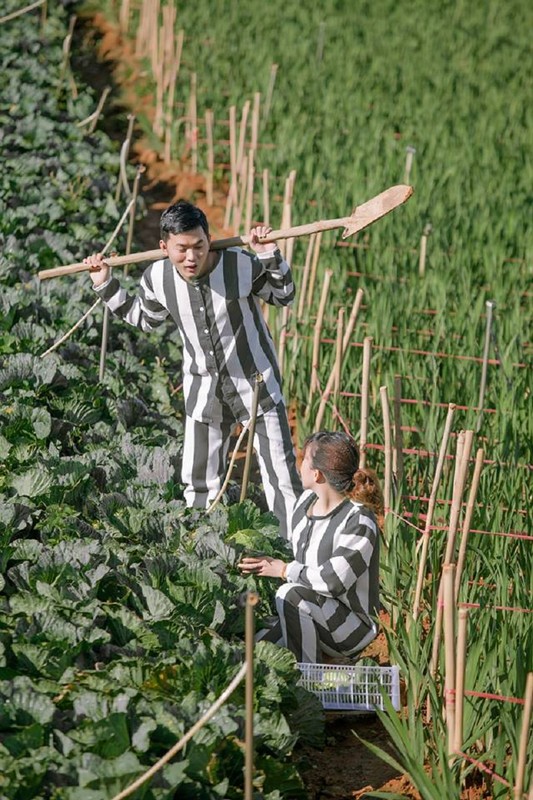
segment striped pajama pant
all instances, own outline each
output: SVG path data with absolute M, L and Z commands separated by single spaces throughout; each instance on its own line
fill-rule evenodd
M 298 662 L 311 663 L 319 663 L 323 654 L 352 656 L 364 649 L 377 636 L 377 627 L 374 623 L 370 626 L 354 613 L 350 613 L 341 626 L 336 628 L 338 621 L 335 616 L 335 607 L 341 605 L 333 598 L 328 598 L 320 605 L 317 600 L 318 595 L 312 588 L 295 583 L 283 583 L 276 593 L 276 606 L 279 618 L 273 628 L 258 633 L 257 639 L 271 642 L 287 647 L 295 656 Z
M 280 535 L 288 539 L 288 527 L 294 505 L 303 490 L 296 467 L 296 459 L 290 433 L 285 404 L 281 400 L 273 409 L 258 416 L 255 424 L 254 445 L 260 469 L 268 507 L 280 521 Z M 215 421 L 203 423 L 186 416 L 182 468 L 182 480 L 185 485 L 184 495 L 187 506 L 198 508 L 206 508 L 219 492 L 227 470 L 227 460 L 230 438 L 235 422 L 230 420 Z

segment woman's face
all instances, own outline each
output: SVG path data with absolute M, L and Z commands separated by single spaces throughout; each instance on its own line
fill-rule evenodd
M 304 489 L 314 489 L 316 482 L 316 475 L 317 471 L 314 467 L 313 469 L 311 456 L 308 447 L 304 452 L 302 461 L 300 465 L 300 472 L 302 483 Z

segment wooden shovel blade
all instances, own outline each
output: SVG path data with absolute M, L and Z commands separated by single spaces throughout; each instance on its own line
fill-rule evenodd
M 345 228 L 342 235 L 342 239 L 345 239 L 361 230 L 387 214 L 400 205 L 406 202 L 413 193 L 413 188 L 408 185 L 396 185 L 389 188 L 356 208 L 352 215 L 347 219 Z

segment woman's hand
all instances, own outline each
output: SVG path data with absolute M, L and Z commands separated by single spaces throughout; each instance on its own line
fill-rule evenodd
M 104 259 L 104 257 L 100 252 L 83 259 L 83 263 L 90 267 L 90 276 L 94 286 L 97 287 L 102 285 L 108 281 L 110 277 L 110 268 Z
M 245 575 L 252 574 L 264 577 L 269 577 L 280 578 L 284 577 L 284 571 L 286 568 L 286 563 L 280 559 L 276 559 L 266 556 L 258 557 L 244 557 L 237 566 Z

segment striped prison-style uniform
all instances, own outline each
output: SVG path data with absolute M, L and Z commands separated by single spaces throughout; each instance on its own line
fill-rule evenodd
M 260 632 L 257 638 L 272 641 L 285 646 L 293 652 L 299 662 L 318 663 L 321 659 L 321 653 L 353 655 L 368 645 L 377 635 L 376 619 L 379 606 L 379 531 L 373 512 L 361 504 L 347 498 L 326 516 L 313 516 L 311 507 L 317 497 L 313 492 L 305 491 L 294 508 L 291 534 L 289 535 L 295 559 L 287 565 L 286 580 L 276 592 L 276 604 L 279 620 L 271 630 Z
M 177 326 L 183 345 L 183 383 L 186 417 L 182 470 L 186 501 L 189 506 L 205 508 L 218 493 L 225 472 L 230 433 L 236 421 L 244 422 L 250 418 L 256 376 L 261 373 L 258 413 L 254 443 L 261 471 L 267 502 L 280 521 L 282 535 L 287 536 L 287 523 L 301 489 L 281 386 L 281 378 L 273 342 L 260 307 L 260 300 L 279 306 L 291 304 L 294 298 L 294 287 L 290 268 L 278 251 L 255 255 L 239 248 L 229 248 L 221 252 L 215 265 L 209 273 L 194 281 L 186 281 L 168 259 L 155 262 L 142 275 L 138 295 L 128 295 L 114 277 L 96 290 L 113 313 L 136 327 L 149 332 L 162 324 L 169 316 Z

